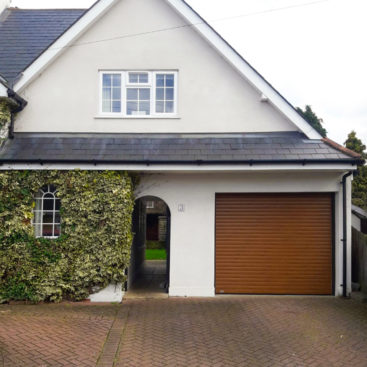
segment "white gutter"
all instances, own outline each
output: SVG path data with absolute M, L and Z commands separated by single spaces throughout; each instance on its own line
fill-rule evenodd
M 96 170 L 128 171 L 151 172 L 235 172 L 258 172 L 301 171 L 340 172 L 344 172 L 357 169 L 350 164 L 334 164 L 330 165 L 320 164 L 308 164 L 304 165 L 298 164 L 292 164 L 252 165 L 254 166 L 246 165 L 188 165 L 160 165 L 156 164 L 152 165 L 134 164 L 130 165 L 124 164 L 99 164 L 95 165 L 91 164 L 35 164 L 6 164 L 0 165 L 0 170 L 71 170 L 78 169 L 91 171 Z

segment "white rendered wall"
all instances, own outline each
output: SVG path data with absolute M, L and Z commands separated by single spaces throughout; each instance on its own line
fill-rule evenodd
M 351 218 L 352 208 L 352 176 L 348 176 L 346 183 L 347 197 L 347 206 L 346 210 L 347 216 L 347 240 L 348 238 L 347 247 L 347 296 L 350 296 L 352 291 L 351 269 L 352 263 L 352 222 Z
M 171 250 L 170 283 L 169 296 L 215 296 L 214 281 L 215 239 L 214 235 L 215 225 L 215 194 L 233 192 L 239 193 L 252 192 L 335 192 L 336 231 L 335 236 L 335 295 L 342 294 L 342 211 L 342 194 L 340 182 L 341 178 L 340 174 L 334 173 L 323 174 L 319 173 L 286 172 L 282 173 L 216 173 L 198 174 L 180 173 L 164 174 L 148 174 L 144 176 L 137 190 L 137 196 L 153 195 L 159 197 L 165 201 L 171 210 Z M 350 239 L 349 235 L 348 250 L 348 289 L 350 289 Z M 185 211 L 179 211 L 183 207 Z
M 20 94 L 29 102 L 27 106 L 17 117 L 15 124 L 15 132 L 108 132 L 131 133 L 192 133 L 293 131 L 298 129 L 276 109 L 268 103 L 260 102 L 261 94 L 231 66 L 190 26 L 181 27 L 186 22 L 163 0 L 120 0 L 90 29 L 77 41 L 77 45 L 68 49 Z M 163 70 L 178 70 L 178 116 L 172 119 L 149 119 L 133 118 L 117 119 L 97 118 L 99 111 L 99 70 Z M 150 31 L 177 27 L 170 30 L 155 33 Z

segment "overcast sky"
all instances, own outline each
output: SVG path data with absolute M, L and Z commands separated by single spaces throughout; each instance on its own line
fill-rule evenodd
M 344 142 L 349 132 L 354 129 L 362 140 L 367 144 L 367 49 L 366 45 L 367 25 L 367 0 L 213 0 L 187 0 L 187 2 L 218 30 L 243 56 L 257 70 L 283 95 L 294 105 L 303 107 L 308 103 L 319 116 L 323 118 L 329 137 L 340 143 Z M 12 0 L 12 6 L 25 7 L 89 7 L 95 0 Z

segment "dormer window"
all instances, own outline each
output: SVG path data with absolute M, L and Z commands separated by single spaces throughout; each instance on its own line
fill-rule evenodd
M 177 72 L 169 71 L 107 71 L 101 73 L 101 103 L 100 112 L 102 116 L 131 117 L 141 118 L 150 117 L 169 117 L 177 113 Z

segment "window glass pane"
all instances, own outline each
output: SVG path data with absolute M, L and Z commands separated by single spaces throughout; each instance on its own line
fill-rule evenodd
M 61 204 L 61 200 L 57 198 L 56 197 L 55 204 L 56 204 L 55 207 L 56 210 L 60 210 Z
M 170 101 L 174 100 L 174 89 L 172 88 L 167 88 L 166 91 L 166 100 L 172 100 Z
M 54 236 L 60 236 L 61 234 L 61 225 L 57 224 L 55 224 L 54 229 Z
M 127 102 L 127 114 L 130 115 L 134 114 L 138 109 L 138 103 L 136 102 Z
M 164 100 L 164 88 L 157 88 L 156 91 L 156 99 L 159 100 Z
M 110 100 L 105 101 L 104 99 L 102 106 L 102 112 L 111 112 L 111 104 Z
M 139 99 L 141 100 L 145 100 L 149 101 L 150 99 L 150 89 L 148 88 L 140 88 L 139 91 Z
M 129 73 L 129 83 L 139 83 L 139 84 L 143 83 L 147 83 L 149 82 L 149 78 L 148 73 Z
M 112 81 L 113 88 L 114 87 L 120 87 L 121 85 L 121 75 L 119 74 L 113 74 Z
M 53 212 L 43 212 L 43 217 L 42 219 L 43 223 L 53 223 Z
M 164 113 L 164 102 L 162 101 L 157 101 L 156 104 L 156 112 L 159 113 Z
M 52 225 L 46 224 L 48 225 L 43 225 L 43 227 L 42 236 L 49 237 L 49 236 L 53 236 L 53 225 L 51 224 Z
M 55 222 L 53 223 L 61 223 L 61 217 L 59 212 L 56 212 L 55 215 Z
M 54 195 L 50 193 L 46 193 L 44 196 L 44 198 L 48 198 L 53 199 L 54 197 Z
M 129 83 L 138 83 L 139 79 L 139 74 L 137 73 L 129 73 Z
M 140 74 L 139 75 L 139 82 L 142 83 L 148 83 L 149 79 L 148 81 L 148 74 L 146 73 L 142 73 Z
M 112 93 L 112 98 L 115 100 L 120 100 L 121 98 L 121 88 L 113 88 Z
M 121 112 L 121 102 L 119 101 L 113 101 L 112 104 L 112 112 Z
M 44 199 L 43 206 L 43 210 L 54 210 L 54 199 Z
M 165 83 L 164 84 L 165 75 L 163 74 L 157 74 L 156 77 L 156 86 L 159 87 L 163 87 Z
M 103 100 L 110 100 L 111 98 L 111 89 L 109 88 L 103 88 L 103 91 L 102 96 Z
M 140 102 L 140 112 L 143 112 L 142 115 L 143 113 L 144 115 L 144 111 L 146 115 L 149 115 L 150 113 L 150 102 Z
M 103 87 L 110 87 L 112 83 L 112 75 L 110 74 L 103 74 Z
M 173 87 L 174 85 L 174 74 L 167 74 L 166 77 L 166 86 L 169 87 Z
M 165 112 L 168 113 L 173 113 L 174 111 L 174 103 L 172 102 L 166 102 L 165 108 Z
M 127 91 L 127 99 L 130 100 L 138 100 L 138 89 L 136 88 L 128 88 Z

